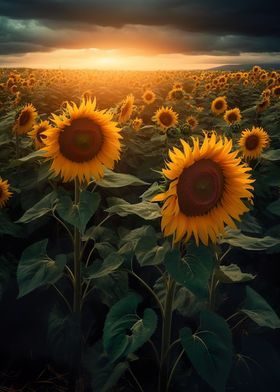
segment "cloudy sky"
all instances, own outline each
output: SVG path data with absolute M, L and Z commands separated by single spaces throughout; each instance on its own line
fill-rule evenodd
M 265 63 L 280 63 L 280 26 L 276 0 L 196 0 L 0 0 L 0 66 L 15 66 L 65 68 L 145 69 L 183 69 L 206 68 L 222 64 Z

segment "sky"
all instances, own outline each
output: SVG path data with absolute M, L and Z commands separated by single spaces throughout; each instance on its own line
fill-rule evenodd
M 104 69 L 129 69 L 134 70 L 205 69 L 226 64 L 241 64 L 280 63 L 280 26 L 276 0 L 137 0 L 0 0 L 0 67 L 69 68 Z

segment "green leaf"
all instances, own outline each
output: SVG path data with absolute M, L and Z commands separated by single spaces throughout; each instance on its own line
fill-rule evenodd
M 136 248 L 135 255 L 138 261 L 141 266 L 158 265 L 164 262 L 165 257 L 167 253 L 170 249 L 170 245 L 168 241 L 164 241 L 162 245 L 154 245 L 154 239 L 149 237 L 143 237 L 138 243 Z
M 240 269 L 238 265 L 234 264 L 231 264 L 227 266 L 221 265 L 219 269 L 216 274 L 218 279 L 221 283 L 236 283 L 245 282 L 253 280 L 255 276 L 249 273 L 243 273 Z
M 246 298 L 240 311 L 245 314 L 257 324 L 262 327 L 268 327 L 273 329 L 280 328 L 280 320 L 278 316 L 275 312 L 262 296 L 250 287 L 246 287 Z
M 268 211 L 275 215 L 280 216 L 280 197 L 279 199 L 273 202 L 266 207 Z
M 247 236 L 241 233 L 240 230 L 235 230 L 228 228 L 225 229 L 226 233 L 225 237 L 224 237 L 219 240 L 219 243 L 227 243 L 233 246 L 248 250 L 265 250 L 280 244 L 280 239 L 267 236 L 260 238 Z
M 146 309 L 141 319 L 136 313 L 137 306 L 141 301 L 141 297 L 136 294 L 132 294 L 117 302 L 110 310 L 107 315 L 103 333 L 103 343 L 105 351 L 108 353 L 112 362 L 116 361 L 117 359 L 124 358 L 130 353 L 134 352 L 150 339 L 156 328 L 157 324 L 157 317 L 155 312 L 151 309 Z
M 187 249 L 187 253 L 182 259 L 179 249 L 176 248 L 167 252 L 165 259 L 165 263 L 167 270 L 172 277 L 179 283 L 191 291 L 197 296 L 207 298 L 208 296 L 208 283 L 214 266 L 212 250 L 204 246 L 197 247 L 194 245 L 190 245 Z
M 139 197 L 144 201 L 151 201 L 152 198 L 156 195 L 163 192 L 162 191 L 162 190 L 157 182 L 155 182 Z
M 232 359 L 232 341 L 231 332 L 225 320 L 221 317 L 209 311 L 203 311 L 201 314 L 199 330 L 193 334 L 190 328 L 183 328 L 180 332 L 181 343 L 193 366 L 199 375 L 217 392 L 221 392 L 225 391 L 226 382 L 230 371 Z
M 116 197 L 112 197 L 107 199 L 111 206 L 105 210 L 110 213 L 114 213 L 122 217 L 132 214 L 134 214 L 146 220 L 152 220 L 157 218 L 161 216 L 160 208 L 157 203 L 152 203 L 144 201 L 140 203 L 135 204 L 131 204 L 124 200 Z
M 128 273 L 124 271 L 117 270 L 111 273 L 110 274 L 94 280 L 94 286 L 96 289 L 102 303 L 111 308 L 111 306 L 127 295 L 129 290 L 128 283 Z
M 94 279 L 106 276 L 116 270 L 122 265 L 126 258 L 124 255 L 121 255 L 117 253 L 119 252 L 114 252 L 107 256 L 104 260 L 104 261 L 98 259 L 94 261 L 92 265 L 85 269 L 84 274 L 84 278 L 87 279 Z
M 33 244 L 25 249 L 20 259 L 17 271 L 17 278 L 19 289 L 19 293 L 18 298 L 22 297 L 41 286 L 48 283 L 54 283 L 59 279 L 63 272 L 67 259 L 65 255 L 58 255 L 54 261 L 47 255 L 46 251 L 48 240 L 46 239 Z
M 26 156 L 13 160 L 11 164 L 10 163 L 10 167 L 15 167 L 27 162 L 30 162 L 38 159 L 39 158 L 44 158 L 44 154 L 45 154 L 43 150 L 37 150 L 32 152 Z
M 32 207 L 25 212 L 22 216 L 17 222 L 22 223 L 27 223 L 39 218 L 49 213 L 52 209 L 54 204 L 57 199 L 57 192 L 53 191 L 42 199 Z
M 4 212 L 0 211 L 0 235 L 9 235 L 18 238 L 22 238 L 25 236 L 24 233 L 23 228 L 10 220 L 9 216 Z
M 112 389 L 117 383 L 119 379 L 124 373 L 128 369 L 129 365 L 127 361 L 115 364 L 110 362 L 110 358 L 107 354 L 103 352 L 102 341 L 98 341 L 93 347 L 88 348 L 85 354 L 84 363 L 85 368 L 86 368 L 91 379 L 91 387 L 94 392 L 103 392 L 112 391 Z
M 262 154 L 262 158 L 264 158 L 271 161 L 275 161 L 280 160 L 280 149 L 275 149 L 277 150 L 270 150 L 263 153 Z
M 81 192 L 80 201 L 79 205 L 75 205 L 72 200 L 70 196 L 64 196 L 60 197 L 56 208 L 58 213 L 63 220 L 70 224 L 79 229 L 82 234 L 84 233 L 87 224 L 94 214 L 98 208 L 101 199 L 99 193 L 92 193 L 88 191 Z
M 136 186 L 147 185 L 148 183 L 134 176 L 129 174 L 119 173 L 106 169 L 105 172 L 104 176 L 101 180 L 97 181 L 97 185 L 101 186 L 102 187 L 117 188 L 131 185 Z
M 257 234 L 261 234 L 263 230 L 262 229 L 261 225 L 258 222 L 255 217 L 254 217 L 248 213 L 244 215 L 239 225 L 239 229 L 244 232 L 248 233 Z

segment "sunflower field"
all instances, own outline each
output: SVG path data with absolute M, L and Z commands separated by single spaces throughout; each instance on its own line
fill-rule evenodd
M 1 310 L 0 339 L 1 354 L 0 391 L 151 392 L 278 391 L 280 383 L 280 305 L 280 273 L 279 264 L 280 242 L 280 71 L 255 66 L 247 72 L 203 71 L 172 71 L 164 72 L 10 69 L 0 69 L 0 306 Z

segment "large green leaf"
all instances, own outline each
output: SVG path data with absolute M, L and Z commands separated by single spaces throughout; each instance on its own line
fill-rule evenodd
M 52 209 L 57 199 L 57 192 L 53 191 L 42 199 L 32 207 L 25 212 L 22 216 L 17 222 L 22 223 L 27 223 L 39 218 L 49 213 Z
M 165 264 L 168 272 L 176 281 L 193 292 L 197 296 L 206 298 L 208 295 L 208 282 L 214 267 L 213 255 L 212 250 L 204 246 L 197 247 L 191 244 L 187 249 L 186 255 L 182 258 L 178 248 L 168 251 L 165 257 Z
M 97 181 L 97 184 L 102 187 L 117 188 L 131 185 L 136 186 L 147 185 L 148 183 L 130 174 L 119 173 L 106 169 L 105 172 L 104 176 L 101 180 Z
M 226 227 L 226 233 L 225 237 L 221 238 L 218 243 L 227 243 L 233 246 L 248 250 L 265 250 L 271 248 L 276 245 L 280 245 L 280 239 L 267 236 L 259 238 L 255 237 L 247 236 L 242 233 L 238 230 L 234 230 Z
M 146 220 L 152 220 L 157 218 L 161 216 L 160 207 L 155 203 L 151 203 L 146 201 L 140 202 L 142 203 L 131 204 L 124 200 L 116 197 L 112 197 L 107 199 L 110 205 L 111 206 L 105 210 L 110 213 L 114 213 L 122 217 L 132 214 L 134 214 Z
M 138 261 L 141 266 L 158 265 L 164 262 L 167 253 L 170 249 L 170 245 L 168 241 L 164 241 L 162 245 L 154 245 L 153 240 L 149 237 L 143 237 L 138 243 L 135 252 L 136 257 Z
M 22 227 L 11 221 L 9 216 L 4 212 L 3 213 L 0 209 L 0 235 L 9 235 L 18 238 L 25 237 L 24 232 Z
M 58 213 L 63 220 L 70 224 L 79 229 L 82 234 L 84 233 L 87 224 L 97 210 L 100 203 L 100 197 L 99 193 L 94 193 L 87 191 L 82 191 L 80 197 L 80 201 L 79 205 L 74 204 L 70 196 L 64 196 L 60 197 L 56 208 Z
M 128 369 L 129 365 L 127 361 L 116 363 L 111 363 L 108 355 L 103 352 L 102 341 L 98 341 L 94 346 L 87 349 L 84 360 L 84 365 L 88 372 L 91 378 L 91 387 L 94 392 L 103 392 L 112 391 L 112 389 L 117 383 L 122 374 Z
M 13 161 L 10 165 L 12 167 L 18 166 L 24 163 L 33 161 L 38 159 L 39 158 L 44 158 L 44 154 L 45 154 L 43 150 L 38 150 L 34 151 L 29 154 L 28 155 L 21 158 L 19 158 Z
M 263 327 L 268 327 L 273 329 L 280 328 L 280 320 L 278 316 L 275 312 L 262 296 L 250 287 L 246 287 L 246 298 L 240 311 L 246 315 L 260 326 Z
M 54 261 L 47 255 L 46 251 L 48 240 L 46 239 L 35 243 L 24 250 L 20 259 L 17 271 L 17 278 L 19 289 L 19 293 L 18 298 L 19 298 L 31 292 L 44 284 L 56 282 L 61 276 L 67 260 L 66 255 L 58 255 Z
M 225 391 L 225 387 L 231 366 L 232 358 L 232 341 L 231 332 L 225 320 L 216 314 L 208 311 L 203 311 L 201 314 L 199 330 L 193 334 L 190 328 L 183 328 L 180 332 L 181 343 L 193 366 L 197 372 L 215 391 L 220 392 Z
M 84 278 L 87 279 L 94 279 L 106 276 L 119 268 L 125 260 L 126 258 L 125 256 L 118 253 L 118 252 L 114 252 L 110 254 L 103 260 L 98 260 L 100 259 L 94 260 L 94 262 L 89 267 L 85 269 L 84 274 Z
M 271 161 L 275 161 L 280 160 L 280 149 L 272 150 L 272 149 L 267 151 L 263 153 L 262 152 L 262 157 L 266 159 Z
M 280 216 L 280 197 L 279 199 L 273 202 L 267 206 L 267 210 L 274 214 L 275 215 Z
M 217 274 L 217 277 L 221 283 L 236 283 L 245 282 L 253 280 L 255 276 L 249 273 L 243 273 L 240 269 L 238 265 L 234 264 L 229 264 L 231 265 L 225 266 L 221 265 L 219 269 L 216 274 Z
M 157 324 L 157 317 L 155 312 L 151 309 L 146 309 L 141 319 L 136 313 L 137 306 L 141 301 L 141 297 L 136 294 L 131 294 L 113 305 L 107 315 L 103 333 L 103 343 L 105 351 L 108 353 L 112 363 L 120 358 L 125 358 L 130 353 L 134 352 L 150 339 L 156 328 Z

